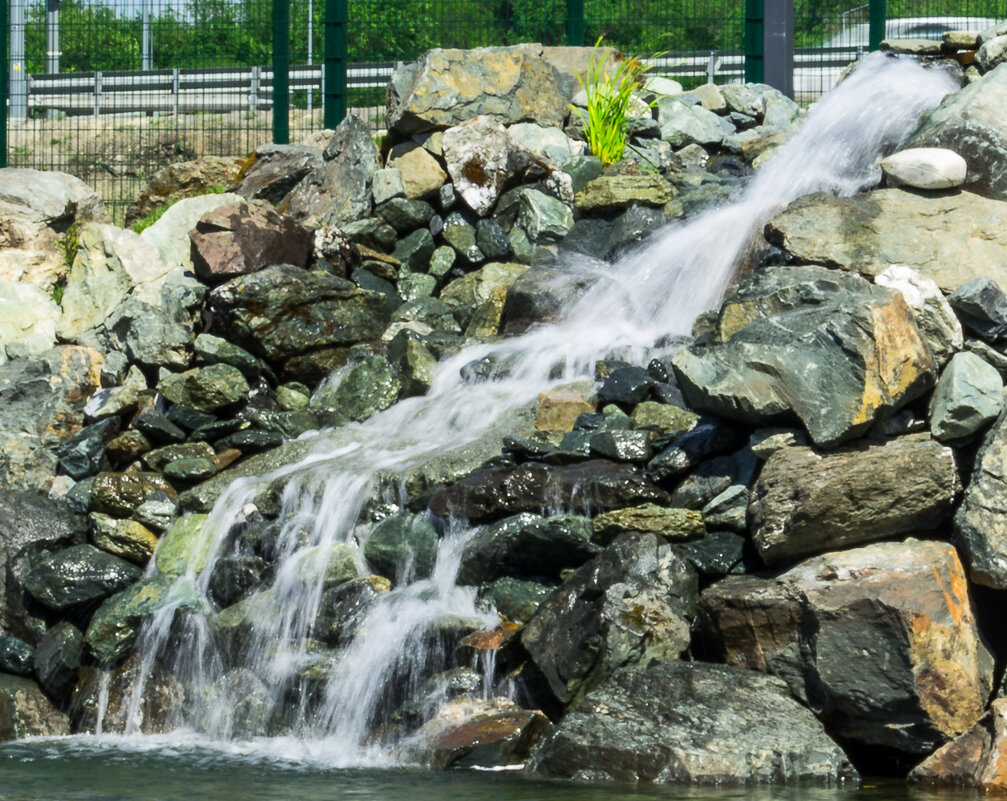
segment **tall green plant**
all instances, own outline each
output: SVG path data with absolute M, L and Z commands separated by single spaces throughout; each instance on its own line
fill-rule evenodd
M 656 100 L 645 104 L 638 95 L 644 87 L 645 77 L 650 68 L 637 57 L 621 58 L 613 67 L 609 66 L 608 54 L 600 48 L 601 41 L 600 37 L 594 45 L 594 51 L 585 77 L 577 76 L 587 96 L 586 111 L 576 106 L 572 107 L 584 122 L 586 140 L 591 151 L 606 166 L 616 163 L 622 159 L 628 145 L 630 124 L 645 109 L 652 108 Z

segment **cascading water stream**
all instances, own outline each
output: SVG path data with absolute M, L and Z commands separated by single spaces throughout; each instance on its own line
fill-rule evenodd
M 227 652 L 205 616 L 190 614 L 181 622 L 170 608 L 148 621 L 137 647 L 142 655 L 140 677 L 133 687 L 127 733 L 137 731 L 146 684 L 157 665 L 168 667 L 196 701 L 178 725 L 204 732 L 213 742 L 287 733 L 307 752 L 319 747 L 330 764 L 370 764 L 384 760 L 380 748 L 366 746 L 374 725 L 432 673 L 449 666 L 449 656 L 431 647 L 438 627 L 451 617 L 493 626 L 497 618 L 476 604 L 475 589 L 455 584 L 462 545 L 470 533 L 453 524 L 441 539 L 432 575 L 416 581 L 403 581 L 377 598 L 352 641 L 338 652 L 318 647 L 312 638 L 332 554 L 350 553 L 361 573 L 366 568 L 356 544 L 367 540 L 374 498 L 390 474 L 399 474 L 423 460 L 476 439 L 507 410 L 531 400 L 549 387 L 591 377 L 595 360 L 613 352 L 643 364 L 672 336 L 687 334 L 696 315 L 718 305 L 747 242 L 772 213 L 799 196 L 818 190 L 848 195 L 878 180 L 877 158 L 908 136 L 922 115 L 956 87 L 947 75 L 909 62 L 872 55 L 843 84 L 810 111 L 802 128 L 755 177 L 738 202 L 665 229 L 614 266 L 567 263 L 571 275 L 591 271 L 592 285 L 556 324 L 540 327 L 506 342 L 475 346 L 441 363 L 429 395 L 405 400 L 366 421 L 317 435 L 311 457 L 262 478 L 237 480 L 215 506 L 206 529 L 212 540 L 204 566 L 191 566 L 187 578 L 208 599 L 213 564 L 231 552 L 235 533 L 262 488 L 285 482 L 274 550 L 277 566 L 271 584 L 242 603 L 254 624 L 243 635 L 240 653 Z M 468 384 L 460 377 L 464 365 L 490 356 L 511 366 L 504 377 Z M 269 708 L 286 710 L 280 724 L 248 718 L 246 702 L 251 693 Z M 382 500 L 393 510 L 402 500 L 385 492 Z

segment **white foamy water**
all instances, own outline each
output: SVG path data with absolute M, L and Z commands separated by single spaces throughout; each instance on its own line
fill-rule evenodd
M 189 615 L 182 624 L 170 610 L 152 619 L 141 636 L 142 670 L 132 694 L 127 735 L 139 732 L 142 699 L 153 665 L 166 665 L 186 686 L 191 703 L 179 724 L 179 732 L 202 731 L 200 739 L 241 751 L 261 749 L 263 753 L 301 751 L 311 762 L 321 754 L 328 765 L 387 765 L 390 751 L 370 736 L 428 677 L 452 665 L 452 656 L 434 634 L 455 619 L 490 627 L 497 617 L 477 605 L 474 589 L 455 584 L 462 547 L 471 533 L 455 525 L 441 539 L 433 576 L 382 592 L 353 641 L 339 652 L 317 647 L 311 631 L 322 596 L 329 553 L 339 546 L 361 547 L 371 528 L 365 512 L 382 476 L 400 472 L 444 451 L 475 440 L 508 409 L 530 401 L 549 387 L 591 377 L 595 360 L 612 352 L 645 365 L 670 336 L 688 334 L 696 315 L 719 304 L 740 256 L 768 218 L 796 197 L 819 190 L 848 195 L 879 180 L 877 160 L 910 134 L 920 117 L 956 87 L 945 74 L 904 61 L 872 56 L 845 82 L 812 109 L 802 127 L 752 181 L 738 202 L 668 227 L 614 266 L 571 262 L 563 265 L 572 277 L 589 273 L 594 283 L 555 323 L 504 342 L 473 347 L 441 363 L 428 396 L 405 400 L 366 421 L 317 436 L 311 457 L 264 477 L 236 481 L 215 506 L 208 528 L 214 539 L 207 568 L 189 573 L 206 596 L 214 562 L 232 551 L 232 527 L 262 488 L 284 480 L 277 575 L 258 598 L 242 651 L 223 653 L 207 619 Z M 466 363 L 492 355 L 515 365 L 507 377 L 468 384 L 459 376 Z M 243 702 L 251 695 L 285 714 L 277 726 L 250 725 Z M 394 493 L 384 501 L 402 504 Z

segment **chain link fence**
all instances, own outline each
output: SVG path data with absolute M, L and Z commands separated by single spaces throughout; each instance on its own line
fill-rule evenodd
M 5 63 L 0 87 L 0 106 L 6 114 L 0 129 L 0 164 L 67 171 L 84 179 L 99 191 L 117 222 L 146 178 L 165 165 L 207 155 L 243 158 L 261 143 L 298 141 L 336 124 L 348 110 L 363 116 L 377 132 L 383 127 L 386 86 L 392 69 L 434 47 L 466 48 L 534 42 L 550 45 L 592 45 L 598 40 L 632 54 L 657 59 L 658 69 L 689 87 L 711 80 L 720 83 L 759 78 L 761 0 L 297 0 L 0 0 L 0 28 L 10 31 L 0 44 L 0 63 Z M 980 27 L 989 20 L 1007 18 L 1007 0 L 887 0 L 888 26 L 882 0 L 796 0 L 794 12 L 795 46 L 794 91 L 807 102 L 832 86 L 842 67 L 869 47 L 870 32 L 913 35 L 896 27 L 899 19 L 961 20 L 957 27 Z

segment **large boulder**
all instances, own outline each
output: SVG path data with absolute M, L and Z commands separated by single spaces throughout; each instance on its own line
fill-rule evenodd
M 102 601 L 107 597 L 122 590 L 140 578 L 142 571 L 138 567 L 88 544 L 80 544 L 38 560 L 24 579 L 25 588 L 31 596 L 48 609 L 62 613 L 72 608 Z
M 370 127 L 356 116 L 350 114 L 340 124 L 323 152 L 323 163 L 302 179 L 280 204 L 281 209 L 310 227 L 337 226 L 369 217 L 372 207 L 371 191 L 374 174 L 381 165 L 380 156 Z
M 53 347 L 56 341 L 57 327 L 61 315 L 60 308 L 54 301 L 49 293 L 30 283 L 0 279 L 0 364 L 15 358 L 35 358 Z
M 0 366 L 0 489 L 48 492 L 56 472 L 58 447 L 77 433 L 84 422 L 83 408 L 86 401 L 100 385 L 101 353 L 92 349 L 74 346 L 60 346 L 33 359 L 20 359 Z
M 31 617 L 25 609 L 25 578 L 36 562 L 52 552 L 61 550 L 84 543 L 86 529 L 83 520 L 74 515 L 66 503 L 27 493 L 0 492 L 0 624 L 5 632 L 34 643 L 44 629 L 42 622 Z
M 157 281 L 164 278 L 169 269 L 156 248 L 134 232 L 105 224 L 90 223 L 81 227 L 77 234 L 78 246 L 62 298 L 62 316 L 59 322 L 58 333 L 63 340 L 71 340 L 88 330 L 103 323 L 123 302 L 137 284 Z
M 0 279 L 33 284 L 48 292 L 65 277 L 69 265 L 63 255 L 64 234 L 71 225 L 90 221 L 108 222 L 108 215 L 94 190 L 78 178 L 61 172 L 16 168 L 0 168 Z
M 1007 102 L 1007 65 L 1001 64 L 984 76 L 981 81 L 972 82 L 948 98 L 928 115 L 908 143 L 907 147 L 940 147 L 952 149 L 966 160 L 968 170 L 965 186 L 971 191 L 993 198 L 1007 201 L 1007 125 L 1004 120 L 1002 110 Z
M 336 346 L 343 346 L 380 338 L 385 326 L 384 296 L 358 287 L 349 281 L 326 273 L 309 271 L 289 265 L 277 265 L 249 275 L 236 278 L 214 289 L 210 294 L 209 303 L 223 337 L 272 362 L 281 362 L 300 353 Z
M 541 604 L 521 632 L 521 642 L 557 700 L 564 705 L 572 704 L 607 680 L 618 668 L 628 665 L 677 659 L 690 643 L 689 625 L 696 611 L 697 575 L 675 550 L 653 534 L 635 533 L 618 536 L 602 553 L 581 567 Z
M 231 184 L 237 177 L 242 166 L 242 159 L 238 157 L 216 156 L 203 156 L 194 160 L 171 164 L 159 170 L 149 177 L 133 201 L 126 209 L 125 226 L 130 227 L 159 209 L 171 205 L 181 199 L 217 192 Z
M 876 421 L 922 395 L 934 384 L 936 369 L 933 355 L 915 323 L 913 314 L 899 293 L 873 285 L 856 276 L 811 266 L 770 268 L 750 274 L 720 311 L 713 341 L 682 348 L 672 363 L 689 407 L 760 426 L 795 417 L 803 423 L 817 446 L 832 447 L 862 434 Z
M 532 755 L 531 766 L 536 773 L 582 780 L 726 785 L 810 783 L 828 785 L 857 782 L 859 777 L 840 748 L 827 735 L 811 713 L 790 696 L 783 681 L 739 668 L 695 662 L 659 661 L 650 665 L 623 669 L 572 707 L 553 733 L 546 737 Z
M 700 597 L 699 636 L 705 646 L 729 664 L 772 673 L 786 681 L 792 693 L 820 717 L 832 735 L 845 741 L 893 748 L 912 754 L 925 754 L 971 727 L 983 713 L 992 685 L 992 657 L 979 636 L 964 571 L 954 548 L 946 543 L 910 540 L 899 543 L 877 543 L 849 551 L 833 552 L 810 559 L 773 579 L 734 575 L 706 589 Z
M 976 457 L 971 479 L 962 504 L 955 517 L 955 542 L 961 548 L 963 561 L 967 565 L 970 581 L 997 589 L 1007 589 L 1007 414 L 1002 413 L 988 433 Z
M 961 489 L 953 451 L 926 437 L 911 436 L 885 442 L 860 444 L 825 454 L 806 447 L 783 448 L 768 458 L 752 490 L 749 516 L 753 539 L 762 559 L 770 566 L 791 562 L 810 555 L 922 531 L 940 529 L 950 521 L 952 507 Z
M 800 198 L 766 225 L 766 238 L 801 262 L 819 264 L 860 273 L 873 277 L 895 264 L 910 266 L 949 293 L 977 275 L 987 276 L 1007 287 L 1007 203 L 966 192 L 932 196 L 896 189 L 882 189 L 845 198 L 819 193 Z
M 196 275 L 206 283 L 216 284 L 237 276 L 254 272 L 273 264 L 290 264 L 306 267 L 312 251 L 313 233 L 289 217 L 278 213 L 265 201 L 220 205 L 203 215 L 189 235 L 192 245 L 192 258 Z
M 541 47 L 536 45 L 521 45 L 513 47 L 494 47 L 471 50 L 435 49 L 428 52 L 418 61 L 397 69 L 389 83 L 389 131 L 403 138 L 416 133 L 447 128 L 484 114 L 505 125 L 521 122 L 536 122 L 547 127 L 562 127 L 572 95 L 573 81 L 563 78 L 555 67 L 541 57 Z
M 444 517 L 449 515 L 474 521 L 490 520 L 519 512 L 539 512 L 544 509 L 573 507 L 602 511 L 651 502 L 668 505 L 669 497 L 666 492 L 647 481 L 638 467 L 598 459 L 572 465 L 558 466 L 530 463 L 514 468 L 492 468 L 476 471 L 450 486 L 438 491 L 431 500 L 430 509 L 434 514 Z
M 191 248 L 188 234 L 204 214 L 220 206 L 243 201 L 242 196 L 232 193 L 202 195 L 183 199 L 175 203 L 152 225 L 141 232 L 140 236 L 150 245 L 157 249 L 162 259 L 170 270 L 192 271 Z

